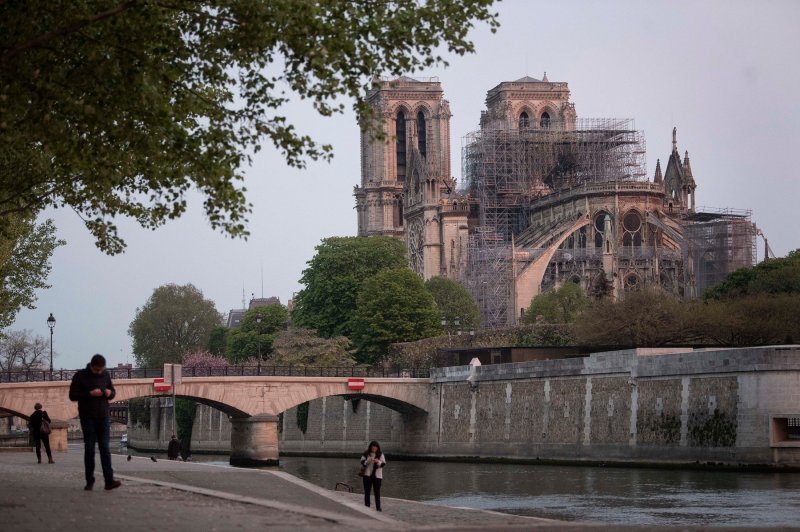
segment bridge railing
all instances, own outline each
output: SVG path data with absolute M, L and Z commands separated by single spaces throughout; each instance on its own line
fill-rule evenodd
M 393 368 L 357 366 L 351 367 L 279 366 L 263 365 L 259 366 L 231 366 L 215 368 L 205 367 L 182 367 L 182 377 L 271 376 L 318 377 L 403 378 L 429 378 L 430 372 L 428 368 Z M 0 383 L 63 381 L 70 380 L 78 370 L 20 370 L 15 371 L 0 371 Z M 152 378 L 163 377 L 163 368 L 106 368 L 113 380 Z

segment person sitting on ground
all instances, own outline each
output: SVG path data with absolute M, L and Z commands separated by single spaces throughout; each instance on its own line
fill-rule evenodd
M 41 445 L 44 444 L 45 449 L 48 459 L 48 463 L 52 464 L 55 463 L 52 456 L 49 440 L 49 432 L 46 433 L 42 431 L 43 420 L 49 424 L 52 421 L 46 411 L 42 410 L 42 404 L 37 402 L 34 406 L 35 410 L 31 415 L 29 419 L 29 429 L 33 439 L 38 463 L 41 463 Z
M 178 460 L 182 449 L 182 445 L 175 435 L 172 435 L 170 442 L 169 442 L 167 454 L 170 460 Z

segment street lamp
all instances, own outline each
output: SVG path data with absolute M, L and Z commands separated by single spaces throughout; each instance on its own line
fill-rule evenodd
M 448 342 L 450 347 L 452 348 L 452 337 L 450 327 L 448 327 L 448 321 L 446 316 L 442 316 L 441 321 L 441 326 L 447 331 L 448 337 Z M 456 335 L 461 336 L 463 331 L 461 327 L 460 316 L 453 317 L 453 325 L 456 329 Z M 471 326 L 468 332 L 471 341 L 475 333 L 474 329 Z
M 257 327 L 257 338 L 258 360 L 258 375 L 260 376 L 261 361 L 260 342 L 260 327 Z M 261 323 L 263 318 L 260 312 L 257 313 L 255 319 L 258 326 Z
M 53 330 L 56 324 L 56 320 L 51 312 L 47 320 L 47 325 L 50 330 L 50 367 L 51 377 L 52 379 L 53 365 Z

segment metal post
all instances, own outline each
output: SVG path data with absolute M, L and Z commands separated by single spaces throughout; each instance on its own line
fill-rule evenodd
M 50 370 L 51 378 L 52 380 L 53 364 L 53 330 L 56 323 L 56 320 L 51 312 L 47 320 L 47 324 L 50 329 Z

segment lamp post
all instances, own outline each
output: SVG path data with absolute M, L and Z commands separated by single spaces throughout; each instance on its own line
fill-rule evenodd
M 452 337 L 450 327 L 448 327 L 448 321 L 446 316 L 442 316 L 441 321 L 441 326 L 446 329 L 448 336 L 448 344 L 452 349 Z M 461 337 L 463 331 L 461 327 L 460 316 L 453 317 L 453 325 L 456 329 L 456 334 Z M 470 338 L 470 343 L 473 339 L 475 332 L 471 326 L 468 331 Z
M 260 328 L 259 326 L 263 318 L 260 312 L 257 313 L 255 318 L 257 325 L 256 331 L 257 333 L 257 339 L 258 361 L 258 375 L 260 376 L 261 361 L 260 342 Z
M 47 325 L 50 330 L 50 368 L 51 378 L 52 380 L 53 364 L 53 330 L 56 324 L 56 320 L 51 312 L 47 320 Z

